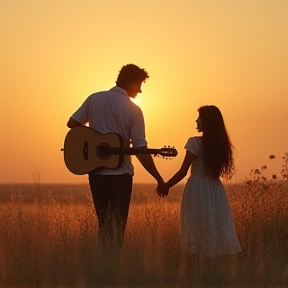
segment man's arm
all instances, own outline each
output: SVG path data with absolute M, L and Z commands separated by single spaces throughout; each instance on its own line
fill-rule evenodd
M 68 128 L 72 128 L 80 126 L 82 126 L 82 124 L 78 122 L 71 117 L 70 118 L 67 123 Z
M 163 184 L 164 182 L 156 167 L 153 159 L 151 155 L 149 154 L 138 154 L 140 155 L 136 155 L 137 159 L 139 160 L 141 164 L 146 170 L 149 173 L 155 178 L 158 183 L 159 184 Z M 146 145 L 144 148 L 144 146 L 142 147 L 137 147 L 137 149 L 147 149 Z

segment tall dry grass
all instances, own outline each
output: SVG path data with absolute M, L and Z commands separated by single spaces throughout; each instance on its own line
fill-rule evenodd
M 182 187 L 177 185 L 167 198 L 159 200 L 150 188 L 138 188 L 133 194 L 123 250 L 118 257 L 104 253 L 98 244 L 97 233 L 97 221 L 88 188 L 82 190 L 83 200 L 79 201 L 65 190 L 58 192 L 46 188 L 35 178 L 33 198 L 20 188 L 14 189 L 1 201 L 0 216 L 1 225 L 0 242 L 0 287 L 137 287 L 251 287 L 271 287 L 288 285 L 288 191 L 287 170 L 281 172 L 282 180 L 264 176 L 266 167 L 253 171 L 243 184 L 225 184 L 230 202 L 236 228 L 243 252 L 234 257 L 221 257 L 210 259 L 184 259 L 179 248 L 178 227 L 179 204 L 181 199 Z

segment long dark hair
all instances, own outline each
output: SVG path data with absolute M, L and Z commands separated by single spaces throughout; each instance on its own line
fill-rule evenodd
M 203 135 L 203 142 L 204 162 L 207 173 L 213 177 L 217 177 L 217 178 L 221 176 L 230 179 L 234 173 L 234 158 L 233 153 L 234 147 L 231 142 L 228 134 L 226 130 L 225 124 L 221 112 L 217 107 L 212 105 L 203 106 L 198 109 L 199 117 L 201 120 Z

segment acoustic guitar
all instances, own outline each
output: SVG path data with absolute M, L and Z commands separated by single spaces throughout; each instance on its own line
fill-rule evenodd
M 148 148 L 146 149 L 128 148 L 124 147 L 124 143 L 122 137 L 117 133 L 107 133 L 103 134 L 87 126 L 79 126 L 69 130 L 65 138 L 64 147 L 60 150 L 64 152 L 64 161 L 66 166 L 71 173 L 78 175 L 82 175 L 87 174 L 98 168 L 103 167 L 111 169 L 117 169 L 122 163 L 125 155 L 152 154 L 156 156 L 161 156 L 167 159 L 172 158 L 177 156 L 177 150 L 168 146 L 163 148 L 157 149 Z

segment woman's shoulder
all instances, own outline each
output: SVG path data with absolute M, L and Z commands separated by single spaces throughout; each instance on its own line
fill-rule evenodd
M 193 137 L 189 137 L 184 148 L 188 150 L 195 155 L 198 155 L 200 146 L 201 146 L 201 141 L 202 137 L 198 136 L 191 136 Z
M 188 138 L 187 142 L 195 142 L 200 143 L 202 140 L 202 136 L 192 136 Z

